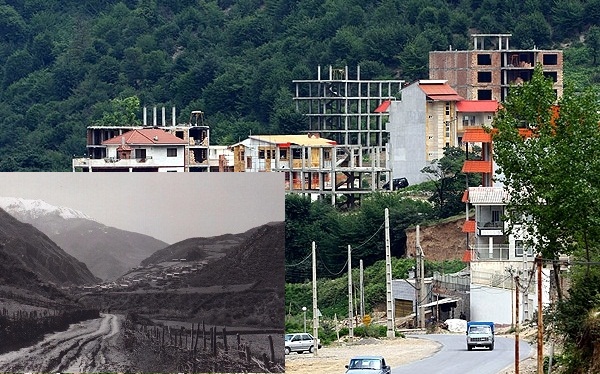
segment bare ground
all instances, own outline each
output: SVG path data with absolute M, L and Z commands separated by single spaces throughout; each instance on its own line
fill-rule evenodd
M 318 350 L 317 355 L 306 353 L 302 354 L 292 353 L 286 356 L 286 374 L 303 373 L 337 374 L 344 371 L 344 366 L 349 362 L 350 358 L 356 355 L 382 355 L 392 367 L 401 365 L 433 355 L 439 348 L 439 344 L 425 339 L 409 338 L 376 339 L 372 338 L 366 338 L 347 343 L 342 343 Z

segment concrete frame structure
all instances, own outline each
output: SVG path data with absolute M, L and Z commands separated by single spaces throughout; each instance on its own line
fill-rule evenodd
M 308 128 L 306 132 L 335 141 L 337 145 L 337 157 L 346 157 L 347 161 L 343 171 L 344 180 L 338 180 L 338 185 L 352 185 L 352 193 L 348 187 L 344 194 L 350 204 L 359 199 L 361 194 L 380 189 L 382 185 L 391 180 L 391 169 L 388 163 L 389 158 L 387 146 L 389 132 L 386 126 L 388 114 L 385 109 L 391 100 L 399 96 L 404 80 L 362 80 L 360 76 L 360 66 L 357 67 L 355 80 L 351 78 L 347 65 L 344 69 L 336 69 L 329 67 L 328 75 L 323 75 L 319 65 L 316 79 L 302 80 L 293 80 L 295 87 L 295 95 L 293 99 L 297 110 L 308 118 Z M 335 204 L 339 190 L 329 194 Z
M 444 79 L 464 98 L 470 100 L 496 100 L 501 102 L 506 99 L 510 86 L 518 85 L 531 79 L 536 64 L 542 65 L 544 75 L 553 79 L 555 91 L 558 97 L 562 95 L 563 85 L 563 52 L 559 50 L 538 50 L 510 49 L 509 44 L 511 34 L 473 34 L 473 49 L 464 51 L 453 50 L 443 51 L 433 51 L 429 53 L 429 79 Z M 494 49 L 484 49 L 489 46 Z
M 385 177 L 387 170 L 376 163 L 379 157 L 375 157 L 372 164 L 369 160 L 361 159 L 362 146 L 358 145 L 341 147 L 333 140 L 322 138 L 317 134 L 305 135 L 253 135 L 243 141 L 232 146 L 234 157 L 234 172 L 285 172 L 285 188 L 287 193 L 295 193 L 323 199 L 328 198 L 335 204 L 338 195 L 345 194 L 351 200 L 355 194 L 372 193 L 377 185 L 377 181 Z M 358 174 L 364 178 L 353 178 L 354 173 Z M 363 177 L 368 174 L 371 179 L 367 180 Z

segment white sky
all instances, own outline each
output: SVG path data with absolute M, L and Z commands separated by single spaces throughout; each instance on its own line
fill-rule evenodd
M 266 223 L 285 220 L 285 197 L 283 173 L 66 173 L 0 173 L 0 196 L 42 200 L 52 205 L 66 207 L 78 210 L 108 226 L 149 235 L 171 244 L 192 237 L 207 237 L 230 233 L 239 233 Z

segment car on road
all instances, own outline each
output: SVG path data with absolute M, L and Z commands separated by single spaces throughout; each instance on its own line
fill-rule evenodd
M 494 335 L 494 322 L 470 321 L 467 324 L 467 340 L 466 338 L 467 346 L 467 350 L 471 351 L 474 347 L 486 347 L 490 350 L 493 350 L 495 342 Z
M 290 352 L 295 352 L 302 353 L 306 351 L 311 353 L 315 351 L 314 350 L 316 340 L 311 334 L 307 333 L 289 333 L 285 335 L 285 355 L 292 353 Z M 318 348 L 321 348 L 321 344 L 318 342 Z
M 407 179 L 403 177 L 404 178 L 394 178 L 392 181 L 392 188 L 393 190 L 397 190 L 408 187 L 409 183 Z M 382 189 L 387 190 L 391 189 L 390 188 L 390 183 L 388 180 L 382 187 Z
M 357 356 L 352 358 L 351 357 L 349 364 L 345 365 L 347 374 L 391 374 L 391 370 L 390 366 L 386 364 L 384 357 L 380 356 Z

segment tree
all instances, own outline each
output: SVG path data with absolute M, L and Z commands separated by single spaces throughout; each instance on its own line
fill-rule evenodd
M 531 81 L 520 87 L 513 87 L 493 123 L 495 159 L 501 170 L 503 182 L 508 188 L 510 198 L 506 212 L 513 229 L 520 224 L 528 246 L 534 246 L 544 259 L 553 260 L 555 278 L 559 275 L 558 260 L 560 255 L 570 255 L 583 262 L 583 266 L 574 266 L 572 270 L 573 281 L 567 298 L 563 299 L 558 278 L 556 282 L 559 300 L 555 311 L 551 315 L 558 332 L 564 337 L 566 356 L 572 358 L 565 362 L 573 372 L 585 372 L 584 368 L 591 363 L 594 355 L 593 343 L 599 339 L 598 330 L 590 329 L 586 321 L 593 311 L 600 305 L 600 285 L 598 281 L 598 268 L 590 265 L 600 260 L 600 150 L 597 145 L 600 140 L 600 111 L 597 92 L 590 90 L 576 94 L 568 84 L 562 97 L 557 100 L 554 93 L 551 80 L 544 78 L 542 70 L 538 65 L 535 70 Z
M 512 222 L 522 222 L 526 216 L 531 244 L 536 246 L 545 258 L 557 259 L 560 254 L 572 254 L 584 248 L 587 260 L 600 235 L 600 227 L 597 223 L 600 214 L 600 177 L 597 172 L 600 168 L 600 151 L 596 145 L 600 139 L 600 118 L 596 94 L 590 91 L 575 96 L 571 88 L 566 88 L 564 96 L 557 101 L 552 86 L 552 80 L 544 78 L 542 70 L 538 65 L 531 81 L 521 87 L 513 87 L 508 97 L 493 124 L 496 133 L 494 137 L 495 157 L 503 175 L 503 182 L 510 187 L 509 213 Z
M 598 56 L 600 53 L 600 27 L 596 26 L 592 26 L 589 30 L 585 42 L 586 45 L 589 49 L 593 59 L 592 64 L 597 66 Z
M 122 99 L 116 98 L 110 101 L 108 108 L 106 108 L 99 122 L 100 125 L 110 126 L 127 125 L 135 124 L 140 105 L 140 100 L 135 96 Z
M 462 196 L 465 190 L 467 180 L 467 176 L 461 171 L 466 158 L 465 153 L 461 148 L 455 147 L 448 147 L 444 149 L 444 155 L 441 159 L 433 161 L 431 165 L 420 170 L 424 173 L 429 174 L 434 186 L 434 192 L 430 200 L 436 208 L 438 218 L 446 218 L 461 213 L 464 209 L 464 204 L 462 201 Z M 469 176 L 468 182 L 470 186 L 476 186 L 480 184 L 482 178 L 478 175 Z M 476 159 L 481 155 L 472 152 L 468 159 Z

